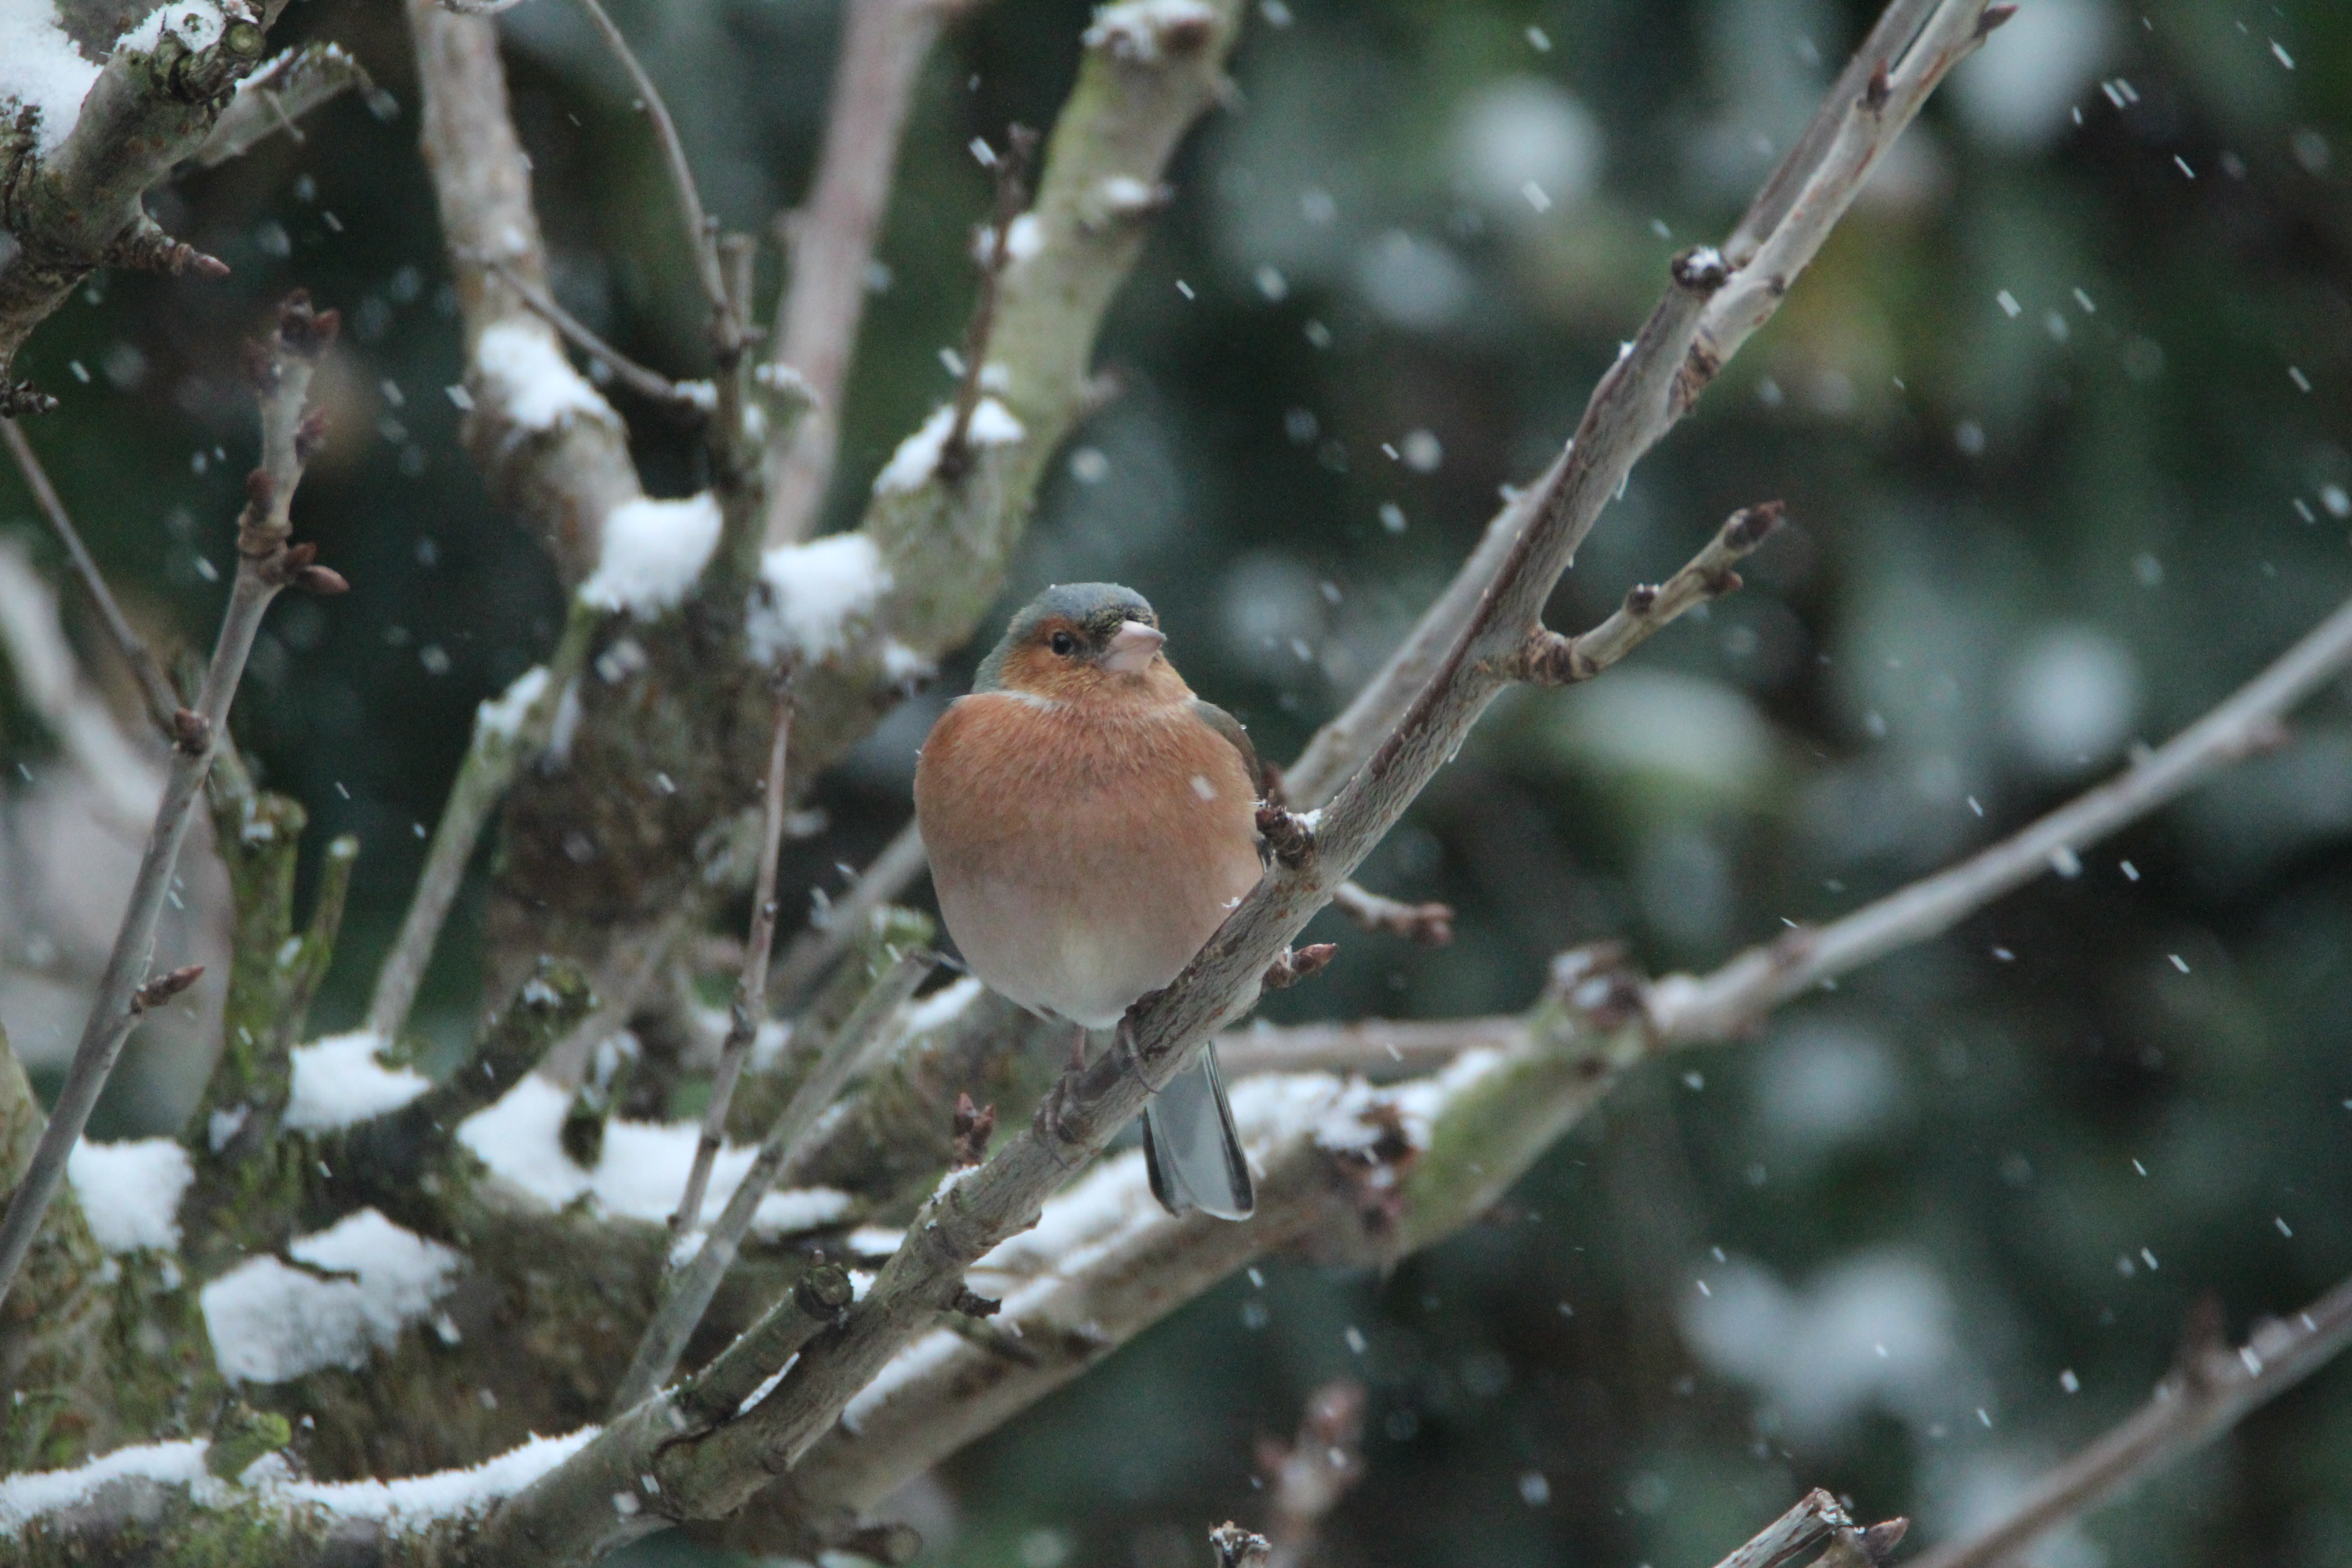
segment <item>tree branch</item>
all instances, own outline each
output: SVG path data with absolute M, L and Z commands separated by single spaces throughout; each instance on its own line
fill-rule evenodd
M 298 121 L 348 90 L 356 90 L 375 118 L 389 121 L 398 113 L 396 100 L 375 84 L 358 61 L 337 43 L 310 43 L 278 56 L 243 81 L 192 160 L 199 167 L 213 168 L 240 156 L 280 131 L 298 142 L 302 141 Z
M 2012 1561 L 2049 1531 L 2096 1505 L 2120 1489 L 2231 1430 L 2251 1412 L 2304 1380 L 2352 1342 L 2352 1280 L 2346 1280 L 2289 1319 L 2260 1321 L 2243 1345 L 2231 1349 L 2221 1337 L 2217 1312 L 2184 1347 L 2180 1363 L 2136 1413 L 2042 1479 L 2005 1518 L 1965 1541 L 1945 1544 L 1912 1560 L 1913 1568 L 1993 1568 Z
M 173 737 L 173 717 L 181 705 L 157 658 L 123 614 L 52 484 L 31 443 L 15 419 L 0 418 L 0 430 L 37 503 L 67 550 L 76 572 L 96 606 L 110 637 L 125 659 L 141 691 L 151 721 L 168 743 Z
M 147 977 L 157 922 L 206 775 L 226 731 L 228 711 L 264 611 L 288 584 L 317 584 L 326 569 L 311 564 L 310 546 L 290 546 L 289 507 L 320 429 L 305 406 L 312 374 L 340 325 L 335 312 L 313 313 L 306 296 L 297 293 L 282 308 L 268 357 L 257 374 L 262 417 L 262 461 L 247 479 L 248 502 L 238 522 L 238 572 L 196 707 L 174 714 L 175 743 L 167 784 L 92 1010 L 38 1148 L 0 1224 L 0 1300 L 5 1298 L 65 1172 L 66 1163 L 129 1035 L 152 1000 Z
M 1888 952 L 1939 934 L 1979 908 L 2051 869 L 2078 868 L 2081 849 L 2181 795 L 2222 766 L 2284 741 L 2283 715 L 2352 665 L 2352 602 L 2346 603 L 2248 684 L 2158 749 L 2134 761 L 2115 777 L 1958 865 L 1905 888 L 1819 930 L 1798 929 L 1741 955 L 1704 979 L 1667 976 L 1654 986 L 1651 1006 L 1662 1037 L 1675 1039 L 1722 1039 L 1733 1036 L 1770 1007 Z
M 41 153 L 37 114 L 28 110 L 0 131 L 0 163 L 12 171 L 0 186 L 0 220 L 16 243 L 0 260 L 0 416 L 46 412 L 55 401 L 8 374 L 16 353 L 34 329 L 60 305 L 84 277 L 101 265 L 221 276 L 224 265 L 167 237 L 145 213 L 142 198 L 180 161 L 204 145 L 237 81 L 259 63 L 265 41 L 261 16 L 236 0 L 228 0 L 218 37 L 194 51 L 167 26 L 152 49 L 115 48 L 84 99 L 77 121 L 52 151 Z
M 755 1157 L 707 1238 L 689 1258 L 675 1268 L 664 1300 L 648 1326 L 615 1396 L 614 1409 L 625 1411 L 646 1398 L 667 1379 L 737 1254 L 761 1202 L 805 1154 L 813 1130 L 849 1081 L 872 1064 L 877 1047 L 891 1043 L 886 1027 L 937 963 L 937 954 L 919 951 L 898 953 L 837 1031 L 818 1050 L 811 1068 L 769 1131 Z
M 961 10 L 967 0 L 853 0 L 848 4 L 823 148 L 807 206 L 785 221 L 790 276 L 777 310 L 769 363 L 795 370 L 812 389 L 813 404 L 787 439 L 774 441 L 767 455 L 764 542 L 770 548 L 798 542 L 814 532 L 838 452 L 840 406 L 866 296 L 875 239 L 885 212 L 916 78 L 946 17 Z
M 723 1142 L 728 1110 L 735 1086 L 760 1027 L 767 1019 L 769 962 L 777 918 L 776 885 L 785 813 L 788 748 L 792 710 L 789 670 L 779 674 L 772 742 L 764 802 L 761 843 L 755 880 L 751 922 L 726 1038 L 713 1077 L 700 1136 L 687 1185 L 670 1226 L 674 1242 L 697 1230 L 709 1176 Z

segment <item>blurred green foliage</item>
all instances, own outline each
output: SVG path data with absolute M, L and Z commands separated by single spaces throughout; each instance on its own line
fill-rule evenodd
M 940 1563 L 1178 1567 L 1218 1519 L 1256 1517 L 1252 1438 L 1288 1433 L 1308 1389 L 1345 1373 L 1371 1387 L 1370 1476 L 1330 1521 L 1333 1563 L 1706 1564 L 1814 1483 L 1943 1537 L 2146 1395 L 2194 1298 L 2217 1292 L 2234 1329 L 2310 1299 L 2352 1265 L 2352 715 L 2339 689 L 2300 716 L 2297 739 L 1927 947 L 1880 963 L 1715 1057 L 1661 1065 L 1568 1141 L 1486 1227 L 1376 1278 L 1283 1264 L 1227 1285 L 954 1464 L 909 1504 Z M 1269 1013 L 1433 1016 L 1523 1007 L 1559 948 L 1620 936 L 1654 969 L 1706 966 L 1795 921 L 1833 917 L 2021 821 L 2200 712 L 2352 590 L 2352 11 L 2326 0 L 2033 0 L 1930 109 L 1770 326 L 1606 515 L 1551 609 L 1572 630 L 1681 562 L 1736 505 L 1783 497 L 1796 524 L 1755 558 L 1747 586 L 1592 688 L 1508 700 L 1366 869 L 1380 889 L 1459 906 L 1460 940 L 1433 952 L 1325 923 L 1341 959 Z M 1076 576 L 1123 579 L 1154 598 L 1193 685 L 1245 718 L 1269 758 L 1295 753 L 1447 577 L 1496 501 L 1553 451 L 1683 243 L 1723 233 L 1868 17 L 1833 0 L 1297 0 L 1261 6 L 1239 56 L 1234 105 L 1201 132 L 1103 350 L 1127 388 L 1072 444 L 1007 596 Z M 549 647 L 560 605 L 533 542 L 488 505 L 454 443 L 458 346 L 413 116 L 381 124 L 348 101 L 235 165 L 184 179 L 154 204 L 165 227 L 233 264 L 227 282 L 104 277 L 36 336 L 22 364 L 66 405 L 35 432 L 111 578 L 143 619 L 197 645 L 215 616 L 251 422 L 234 366 L 269 300 L 297 283 L 347 311 L 347 345 L 323 391 L 335 434 L 297 510 L 354 592 L 274 611 L 236 718 L 270 782 L 364 845 L 322 1022 L 355 1017 L 478 700 Z M 967 142 L 1053 119 L 1087 11 L 1064 0 L 993 0 L 955 28 L 927 73 L 875 279 L 833 515 L 847 522 L 875 468 L 953 384 L 940 362 L 973 293 L 966 242 L 989 197 Z M 564 302 L 632 355 L 680 375 L 699 371 L 698 311 L 646 132 L 575 11 L 540 0 L 509 14 L 509 68 Z M 2352 1559 L 2352 1372 L 2339 1366 L 2042 1552 L 2052 1565 Z M 837 16 L 815 0 L 644 0 L 616 7 L 677 111 L 713 211 L 755 232 L 803 189 L 819 133 Z M 822 786 L 833 830 L 794 849 L 788 885 L 832 888 L 905 817 L 913 745 L 968 672 L 950 671 Z M 297 29 L 346 43 L 412 110 L 415 96 L 395 7 L 311 0 Z M 619 393 L 650 485 L 674 495 L 698 483 L 686 434 Z M 461 928 L 426 998 L 454 1027 L 474 990 Z M 56 564 L 10 478 L 0 523 Z M 8 760 L 37 759 L 44 742 L 9 708 Z M 152 1123 L 153 1106 L 112 1104 L 115 1129 Z

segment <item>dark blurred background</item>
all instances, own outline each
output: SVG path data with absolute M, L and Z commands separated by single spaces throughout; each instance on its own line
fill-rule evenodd
M 1255 1519 L 1252 1441 L 1289 1432 L 1308 1390 L 1343 1373 L 1370 1387 L 1369 1477 L 1329 1522 L 1332 1563 L 1706 1565 L 1816 1483 L 1948 1536 L 2147 1394 L 2196 1298 L 2217 1293 L 2232 1327 L 2302 1304 L 2352 1267 L 2352 707 L 2339 687 L 2298 718 L 2297 739 L 1959 928 L 1780 1014 L 1754 1041 L 1653 1068 L 1559 1147 L 1488 1224 L 1381 1277 L 1278 1263 L 1215 1291 L 907 1498 L 938 1564 L 1180 1568 L 1219 1519 Z M 1831 918 L 2022 822 L 2202 711 L 2352 591 L 2352 10 L 2326 0 L 2031 0 L 1913 128 L 1780 314 L 1605 515 L 1551 610 L 1571 630 L 1683 561 L 1735 506 L 1782 497 L 1795 523 L 1755 558 L 1746 591 L 1679 626 L 1592 688 L 1507 700 L 1366 869 L 1373 887 L 1458 906 L 1460 940 L 1434 952 L 1333 926 L 1339 964 L 1267 1007 L 1279 1017 L 1519 1010 L 1559 948 L 1618 936 L 1654 971 L 1708 966 L 1793 921 Z M 1044 496 L 1007 604 L 1055 579 L 1123 579 L 1160 605 L 1188 677 L 1286 758 L 1372 668 L 1470 547 L 1503 486 L 1539 470 L 1684 244 L 1723 235 L 1869 18 L 1841 0 L 1266 0 L 1240 46 L 1237 96 L 1181 158 L 1176 198 L 1104 335 L 1127 392 L 1076 437 Z M 458 345 L 395 6 L 307 0 L 294 28 L 350 46 L 408 110 L 381 123 L 352 101 L 155 203 L 164 226 L 233 264 L 226 283 L 105 276 L 35 336 L 23 368 L 65 402 L 33 431 L 114 584 L 149 625 L 194 646 L 210 637 L 252 431 L 236 354 L 278 293 L 305 285 L 349 321 L 326 397 L 335 433 L 297 509 L 354 592 L 274 610 L 236 717 L 269 782 L 364 844 L 348 931 L 316 1027 L 353 1023 L 479 700 L 546 653 L 561 608 L 549 568 L 454 445 Z M 1053 121 L 1088 11 L 1065 0 L 992 0 L 953 28 L 926 73 L 877 265 L 832 517 L 848 524 L 878 463 L 953 384 L 942 363 L 974 292 L 966 242 L 990 195 L 967 142 Z M 633 355 L 677 374 L 699 370 L 698 313 L 654 153 L 620 76 L 573 9 L 541 0 L 509 14 L 509 69 L 564 302 Z M 2049 1565 L 2352 1562 L 2352 1368 L 2337 1366 L 2038 1554 Z M 815 150 L 839 18 L 818 0 L 636 0 L 615 7 L 673 104 L 714 211 L 754 232 L 802 193 Z M 830 890 L 906 817 L 913 748 L 970 658 L 824 783 L 831 830 L 795 849 L 791 875 Z M 445 944 L 420 1022 L 451 1037 L 467 1028 L 478 889 Z M 678 495 L 697 483 L 688 434 L 617 392 L 651 486 Z M 152 1062 L 104 1110 L 110 1136 L 166 1125 L 194 1084 Z M 14 473 L 0 478 L 0 533 L 62 576 Z M 12 697 L 0 728 L 14 789 L 55 744 Z M 52 1084 L 75 1026 L 7 1016 L 18 1048 Z

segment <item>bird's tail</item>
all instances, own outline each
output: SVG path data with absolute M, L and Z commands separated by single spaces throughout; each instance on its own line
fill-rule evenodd
M 1211 1047 L 1204 1049 L 1194 1067 L 1172 1079 L 1147 1102 L 1145 1117 L 1145 1150 L 1151 1191 L 1162 1206 L 1177 1216 L 1196 1209 L 1218 1218 L 1241 1221 L 1252 1214 L 1255 1203 L 1253 1184 Z

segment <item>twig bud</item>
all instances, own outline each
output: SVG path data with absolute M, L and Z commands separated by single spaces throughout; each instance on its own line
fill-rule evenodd
M 1999 28 L 2013 17 L 2019 7 L 2014 4 L 2000 4 L 1989 6 L 1979 16 L 1977 26 L 1977 37 L 1981 37 Z
M 1864 106 L 1874 112 L 1883 109 L 1891 98 L 1891 82 L 1885 62 L 1882 59 L 1874 68 L 1866 85 L 1863 100 Z
M 297 429 L 295 440 L 295 454 L 298 462 L 307 465 L 323 443 L 327 427 L 325 416 L 322 411 L 313 408 L 305 414 Z
M 1336 957 L 1338 947 L 1332 943 L 1319 943 L 1287 951 L 1269 966 L 1263 976 L 1262 984 L 1265 989 L 1286 989 L 1319 973 Z
M 306 593 L 320 596 L 334 596 L 349 592 L 350 584 L 341 574 L 327 566 L 312 564 L 302 568 L 293 574 L 289 585 Z
M 212 731 L 210 722 L 200 713 L 184 707 L 175 710 L 172 718 L 172 731 L 174 743 L 183 752 L 192 755 L 200 753 L 210 746 Z
M 967 1286 L 960 1286 L 950 1310 L 960 1314 L 975 1319 L 985 1319 L 995 1315 L 1002 1310 L 1003 1300 L 980 1296 Z
M 194 984 L 205 972 L 202 964 L 192 964 L 158 975 L 141 986 L 133 994 L 131 1010 L 135 1014 L 147 1012 L 166 1003 Z

